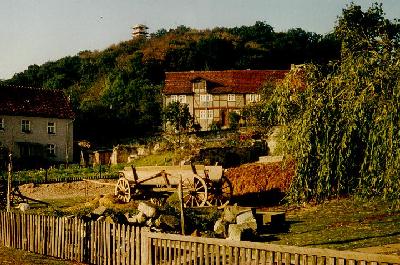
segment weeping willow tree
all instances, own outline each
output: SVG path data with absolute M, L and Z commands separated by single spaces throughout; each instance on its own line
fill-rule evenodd
M 328 73 L 322 71 L 313 65 L 307 65 L 302 71 L 304 81 L 302 89 L 294 91 L 293 81 L 297 73 L 291 73 L 277 88 L 273 96 L 279 123 L 284 124 L 287 150 L 297 161 L 297 170 L 290 189 L 289 198 L 292 202 L 315 200 L 319 201 L 331 197 L 346 194 L 357 194 L 367 197 L 378 196 L 388 200 L 400 202 L 400 52 L 399 48 L 400 38 L 399 24 L 385 19 L 381 5 L 375 4 L 364 13 L 359 6 L 352 4 L 345 9 L 335 28 L 335 34 L 342 41 L 341 60 L 331 64 Z

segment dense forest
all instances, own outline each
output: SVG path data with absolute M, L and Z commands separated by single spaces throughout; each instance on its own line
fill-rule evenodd
M 215 28 L 211 30 L 199 30 L 181 26 L 169 30 L 161 29 L 145 38 L 136 38 L 113 45 L 102 51 L 83 51 L 74 56 L 69 56 L 40 65 L 31 65 L 23 72 L 16 74 L 4 83 L 26 86 L 41 87 L 51 89 L 63 89 L 70 98 L 77 116 L 75 122 L 75 139 L 86 139 L 104 144 L 115 143 L 125 138 L 151 134 L 160 130 L 162 106 L 161 92 L 165 71 L 249 69 L 289 69 L 291 64 L 313 63 L 324 66 L 328 61 L 340 58 L 340 45 L 334 34 L 321 35 L 296 28 L 283 32 L 275 32 L 272 27 L 264 22 L 257 22 L 253 25 L 230 28 Z

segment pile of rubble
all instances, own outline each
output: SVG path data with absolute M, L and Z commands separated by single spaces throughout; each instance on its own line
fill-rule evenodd
M 235 205 L 236 206 L 227 207 L 225 208 L 221 218 L 217 220 L 214 226 L 214 232 L 228 239 L 240 241 L 256 235 L 258 226 L 255 214 L 255 209 L 240 210 L 242 209 Z
M 133 225 L 145 226 L 150 227 L 151 230 L 159 232 L 164 231 L 173 231 L 178 229 L 180 223 L 178 218 L 173 215 L 160 214 L 156 206 L 148 202 L 139 202 L 137 210 L 138 210 L 138 213 L 134 215 L 130 215 L 128 212 L 124 214 L 123 220 L 119 220 L 119 222 L 126 223 Z M 90 213 L 90 218 L 98 221 L 102 220 L 110 222 L 114 222 L 114 218 L 105 215 L 107 208 L 104 206 L 100 206 Z
M 228 239 L 237 241 L 246 240 L 252 240 L 260 236 L 260 232 L 264 232 L 267 226 L 271 232 L 285 227 L 285 212 L 256 212 L 256 208 L 244 208 L 236 205 L 234 206 L 229 206 L 225 208 L 221 218 L 216 221 L 214 227 L 214 231 L 216 234 Z

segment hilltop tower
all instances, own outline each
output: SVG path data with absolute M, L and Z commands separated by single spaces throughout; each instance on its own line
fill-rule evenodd
M 132 27 L 132 37 L 134 38 L 143 37 L 147 37 L 148 32 L 147 31 L 148 27 L 146 25 L 142 24 L 138 24 Z

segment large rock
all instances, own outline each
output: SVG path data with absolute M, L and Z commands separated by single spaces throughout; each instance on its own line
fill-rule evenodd
M 180 220 L 176 217 L 172 215 L 160 215 L 160 217 L 158 218 L 160 225 L 160 226 L 164 226 L 170 229 L 175 229 L 179 226 L 180 222 Z
M 228 206 L 224 208 L 223 216 L 223 220 L 227 223 L 234 223 L 236 222 L 236 218 L 240 211 L 238 206 L 236 205 L 232 206 Z
M 250 210 L 248 210 L 237 215 L 236 219 L 236 223 L 240 225 L 241 225 L 243 230 L 249 229 L 253 231 L 255 233 L 257 230 L 257 221 L 254 214 L 254 211 Z
M 104 206 L 99 206 L 99 207 L 92 211 L 92 214 L 99 216 L 104 214 L 104 212 L 108 209 Z
M 126 219 L 128 223 L 133 224 L 137 224 L 137 217 L 135 216 L 131 216 L 133 217 L 127 217 L 127 219 Z
M 17 208 L 21 211 L 24 212 L 25 212 L 30 209 L 30 205 L 27 203 L 20 203 Z
M 241 226 L 237 224 L 229 224 L 228 229 L 228 235 L 227 239 L 231 240 L 240 241 L 242 240 L 242 231 L 243 231 Z
M 214 227 L 214 232 L 219 235 L 225 235 L 226 233 L 226 224 L 223 219 L 219 219 L 215 222 Z
M 255 216 L 252 210 L 249 210 L 242 212 L 237 215 L 236 218 L 236 223 L 240 224 L 243 223 L 255 220 Z
M 146 221 L 146 217 L 143 212 L 140 212 L 135 216 L 137 224 L 144 224 Z
M 143 213 L 146 217 L 151 218 L 155 217 L 157 212 L 157 210 L 156 206 L 150 203 L 146 202 L 140 202 L 138 206 L 138 210 Z

